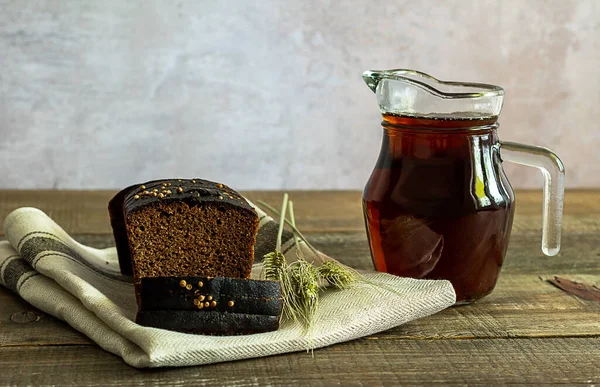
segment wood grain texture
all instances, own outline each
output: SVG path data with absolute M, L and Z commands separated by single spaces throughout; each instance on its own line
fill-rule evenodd
M 17 372 L 0 373 L 0 384 L 41 384 L 116 385 L 125 382 L 134 385 L 152 384 L 289 385 L 361 385 L 442 383 L 447 384 L 515 383 L 542 384 L 546 383 L 589 384 L 600 383 L 600 303 L 579 299 L 545 282 L 555 276 L 600 286 L 600 191 L 568 192 L 565 208 L 567 223 L 564 229 L 562 252 L 556 257 L 546 257 L 541 253 L 538 217 L 541 210 L 541 194 L 537 192 L 518 192 L 517 219 L 502 273 L 496 289 L 490 296 L 473 305 L 449 308 L 439 313 L 369 337 L 316 351 L 314 359 L 302 353 L 199 367 L 140 371 L 127 366 L 118 358 L 104 351 L 64 323 L 35 309 L 5 289 L 0 288 L 0 363 Z M 354 267 L 366 269 L 372 268 L 360 208 L 360 192 L 292 192 L 299 223 L 314 244 L 324 252 Z M 84 244 L 101 248 L 113 245 L 104 206 L 113 192 L 60 192 L 0 191 L 0 216 L 21 205 L 41 207 Z M 252 192 L 247 194 L 252 200 L 261 199 L 277 205 L 281 192 Z
M 583 300 L 568 294 L 547 283 L 544 276 L 511 274 L 502 275 L 495 291 L 488 297 L 472 305 L 449 308 L 433 316 L 417 320 L 373 336 L 382 338 L 425 339 L 445 339 L 535 337 L 600 337 L 600 303 Z M 65 324 L 39 311 L 23 302 L 5 289 L 0 288 L 0 347 L 27 345 L 49 346 L 56 345 L 91 344 L 88 339 Z M 16 313 L 26 313 L 34 310 L 41 318 L 37 321 L 26 324 L 19 324 L 11 320 L 11 316 Z M 600 275 L 564 275 L 573 279 L 600 285 Z
M 23 206 L 30 206 L 38 208 L 50 215 L 58 224 L 71 234 L 107 234 L 111 232 L 107 209 L 108 202 L 117 191 L 67 191 L 49 190 L 45 191 L 25 190 L 0 190 L 0 220 L 4 218 L 10 211 Z M 364 232 L 364 226 L 361 205 L 361 193 L 356 191 L 288 191 L 294 200 L 298 225 L 305 232 Z M 563 232 L 600 232 L 600 191 L 567 191 L 565 198 L 565 215 L 563 225 Z M 537 233 L 541 231 L 542 195 L 540 191 L 518 191 L 516 195 L 517 199 L 515 219 L 513 233 Z M 278 207 L 282 196 L 281 191 L 254 191 L 242 193 L 252 201 L 263 200 Z
M 94 343 L 84 335 L 78 332 L 67 324 L 40 311 L 23 300 L 12 292 L 3 287 L 0 287 L 0 348 L 16 346 L 45 346 L 83 344 L 91 345 Z M 38 318 L 33 321 L 25 324 L 15 322 L 13 316 L 16 314 L 26 314 L 32 311 Z
M 447 384 L 582 384 L 593 385 L 600 382 L 600 338 L 505 339 L 427 340 L 417 341 L 400 339 L 382 340 L 370 338 L 332 346 L 315 352 L 314 358 L 304 352 L 197 367 L 154 370 L 138 370 L 123 364 L 120 359 L 93 346 L 21 347 L 7 348 L 0 351 L 0 363 L 12 371 L 0 373 L 0 385 L 40 385 L 46 384 L 92 386 L 141 385 L 194 385 L 249 386 L 278 385 L 289 386 L 368 386 L 442 383 Z
M 381 336 L 396 336 L 413 339 L 422 338 L 451 339 L 480 338 L 506 338 L 517 337 L 521 338 L 544 337 L 600 337 L 600 305 L 596 302 L 582 300 L 566 293 L 546 283 L 545 276 L 506 274 L 500 277 L 497 287 L 492 294 L 476 303 L 468 306 L 449 308 L 433 316 L 411 322 L 395 329 L 382 333 Z M 568 277 L 596 284 L 600 283 L 600 275 L 572 275 Z
M 534 274 L 536 275 L 562 273 L 577 273 L 600 274 L 600 233 L 563 233 L 561 253 L 554 257 L 546 257 L 541 251 L 541 235 L 527 236 L 516 233 L 511 236 L 507 254 L 503 266 L 502 273 Z M 358 269 L 373 269 L 365 232 L 339 232 L 335 233 L 315 232 L 304 233 L 314 246 L 330 256 Z M 112 235 L 83 234 L 74 236 L 76 240 L 86 245 L 97 248 L 104 248 L 114 246 Z
M 408 338 L 461 338 L 486 337 L 585 336 L 600 335 L 599 321 L 600 305 L 579 300 L 549 285 L 543 279 L 558 275 L 595 284 L 600 283 L 600 271 L 597 251 L 600 247 L 600 235 L 568 235 L 564 236 L 564 245 L 580 252 L 577 260 L 569 259 L 570 251 L 566 252 L 568 259 L 543 257 L 527 238 L 517 235 L 513 236 L 505 265 L 496 289 L 489 297 L 471 306 L 448 309 L 434 316 L 412 322 L 383 334 Z M 33 309 L 4 289 L 0 289 L 0 318 L 0 337 L 5 339 L 0 342 L 1 346 L 25 344 L 50 345 L 70 343 L 90 343 L 87 339 L 64 324 L 42 314 L 43 318 L 27 327 L 16 327 L 9 317 L 16 312 L 25 313 Z M 371 267 L 370 258 L 364 234 L 350 233 L 308 234 L 317 247 L 346 263 L 358 268 L 367 269 Z M 81 235 L 76 238 L 83 243 L 100 248 L 112 245 L 112 237 L 108 235 Z M 570 318 L 577 320 L 577 324 L 570 324 L 557 310 L 568 311 Z M 25 334 L 10 334 L 16 330 Z M 586 240 L 582 245 L 580 239 Z

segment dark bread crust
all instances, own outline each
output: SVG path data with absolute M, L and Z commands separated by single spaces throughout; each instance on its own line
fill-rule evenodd
M 235 313 L 223 313 L 215 311 L 209 311 L 199 310 L 195 311 L 187 310 L 157 310 L 153 311 L 139 311 L 136 317 L 136 322 L 141 325 L 158 328 L 188 333 L 212 335 L 238 335 L 259 333 L 273 331 L 279 329 L 279 316 L 259 315 Z
M 171 203 L 177 205 L 183 203 L 191 208 L 195 206 L 209 206 L 232 209 L 247 214 L 246 216 L 255 219 L 253 234 L 254 238 L 258 230 L 258 217 L 255 211 L 239 193 L 222 184 L 200 179 L 168 179 L 164 180 L 155 180 L 142 184 L 130 186 L 117 193 L 109 203 L 109 212 L 121 270 L 122 274 L 136 277 L 136 282 L 141 278 L 148 275 L 136 275 L 140 267 L 134 270 L 131 237 L 128 230 L 131 215 L 140 210 L 155 206 L 163 209 Z M 240 274 L 231 276 L 248 277 L 253 259 L 253 246 L 248 249 L 249 256 L 246 260 L 250 263 L 240 269 Z M 188 272 L 180 274 L 187 275 L 201 274 L 208 275 L 232 275 L 228 273 L 210 273 Z
M 132 185 L 118 192 L 109 202 L 108 210 L 118 255 L 119 263 L 122 275 L 133 276 L 131 257 L 131 253 L 128 240 L 123 206 L 126 195 L 139 185 Z
M 155 277 L 142 279 L 139 288 L 140 310 L 146 311 L 155 310 L 198 310 L 198 302 L 204 303 L 212 301 L 216 301 L 216 306 L 203 307 L 202 311 L 214 311 L 246 314 L 279 316 L 282 310 L 281 281 L 256 280 L 222 277 L 209 278 L 205 277 Z M 211 300 L 207 300 L 210 295 Z
M 191 203 L 202 203 L 209 202 L 228 203 L 246 211 L 254 213 L 256 212 L 241 195 L 232 189 L 223 184 L 201 179 L 165 179 L 163 180 L 156 180 L 126 188 L 127 191 L 123 199 L 123 210 L 125 214 L 132 212 L 151 203 L 162 202 L 167 202 L 171 200 L 180 201 L 185 201 Z M 159 194 L 164 186 L 172 193 L 165 194 L 162 198 L 157 195 L 144 194 L 144 191 L 152 192 L 155 188 Z M 180 187 L 182 188 L 182 193 L 176 190 Z M 139 198 L 134 198 L 137 194 Z M 144 189 L 140 188 L 143 184 Z

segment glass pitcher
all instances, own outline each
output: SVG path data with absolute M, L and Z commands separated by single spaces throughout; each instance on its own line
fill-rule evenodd
M 559 158 L 547 148 L 500 141 L 497 134 L 498 118 L 503 102 L 504 90 L 497 86 L 483 84 L 440 81 L 426 74 L 410 70 L 366 71 L 362 78 L 376 95 L 383 118 L 383 139 L 379 158 L 363 193 L 363 206 L 367 232 L 373 261 L 377 270 L 407 277 L 450 280 L 456 292 L 458 304 L 470 303 L 489 294 L 494 288 L 506 253 L 514 215 L 514 193 L 501 166 L 503 160 L 540 168 L 545 179 L 544 194 L 542 251 L 550 257 L 559 253 L 564 185 L 564 167 Z

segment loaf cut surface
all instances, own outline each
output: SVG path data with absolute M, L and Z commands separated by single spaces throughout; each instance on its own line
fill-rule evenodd
M 122 273 L 133 276 L 136 284 L 143 278 L 178 276 L 190 276 L 248 278 L 254 259 L 254 247 L 258 224 L 258 216 L 254 210 L 240 194 L 222 184 L 200 179 L 173 179 L 154 181 L 126 188 L 117 194 L 108 205 Z

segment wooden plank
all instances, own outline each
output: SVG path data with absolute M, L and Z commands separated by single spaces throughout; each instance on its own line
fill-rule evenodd
M 450 309 L 437 315 L 411 323 L 386 333 L 407 338 L 431 337 L 442 338 L 489 337 L 529 337 L 533 336 L 590 335 L 600 334 L 597 317 L 600 311 L 598 304 L 579 300 L 544 282 L 539 277 L 548 278 L 554 275 L 564 276 L 573 280 L 587 278 L 587 282 L 596 284 L 600 271 L 598 260 L 600 253 L 600 234 L 565 234 L 564 238 L 563 251 L 559 257 L 544 257 L 537 246 L 537 242 L 528 237 L 513 235 L 505 265 L 497 288 L 491 296 L 472 306 Z M 16 313 L 25 313 L 36 310 L 5 289 L 0 289 L 0 346 L 21 345 L 89 344 L 87 339 L 63 323 L 41 313 L 42 319 L 26 324 L 17 324 L 9 318 Z M 351 266 L 363 269 L 371 269 L 371 263 L 364 233 L 311 233 L 310 237 L 314 244 L 325 252 Z M 80 235 L 76 238 L 83 243 L 99 248 L 113 246 L 112 237 L 108 235 Z M 569 311 L 569 320 L 557 311 Z M 582 277 L 581 272 L 592 276 Z
M 4 219 L 8 213 L 17 208 L 27 206 L 39 208 L 52 218 L 69 233 L 74 233 L 80 230 L 85 233 L 110 233 L 110 225 L 107 210 L 107 204 L 112 195 L 111 191 L 69 191 L 47 190 L 0 190 L 0 219 Z
M 450 308 L 430 317 L 417 320 L 374 336 L 383 338 L 396 337 L 419 340 L 425 338 L 447 339 L 533 337 L 569 337 L 600 336 L 600 302 L 582 300 L 542 281 L 550 275 L 540 277 L 534 275 L 506 274 L 501 277 L 495 291 L 488 297 L 472 305 Z M 21 301 L 4 289 L 0 289 L 0 346 L 90 344 L 89 340 L 63 323 L 38 311 L 36 312 L 41 318 L 26 324 L 18 324 L 10 318 L 16 313 L 22 314 L 37 310 Z M 565 274 L 561 276 L 591 284 L 600 285 L 600 275 L 573 275 Z
M 84 335 L 80 333 L 61 320 L 56 319 L 40 311 L 23 300 L 14 293 L 0 286 L 0 347 L 23 346 L 64 345 L 83 344 L 94 345 L 94 343 Z
M 79 346 L 55 347 L 21 347 L 0 349 L 0 363 L 12 372 L 0 372 L 0 385 L 66 385 L 75 384 L 85 386 L 143 385 L 199 385 L 246 386 L 275 385 L 294 386 L 301 385 L 324 386 L 332 385 L 351 386 L 439 383 L 450 384 L 591 384 L 600 383 L 600 338 L 558 338 L 554 339 L 528 339 L 424 340 L 416 341 L 396 339 L 390 340 L 363 339 L 314 351 L 314 358 L 305 352 L 197 367 L 175 368 L 156 370 L 137 370 L 126 365 L 118 358 L 95 347 Z
M 564 233 L 562 237 L 562 246 L 561 251 L 557 256 L 547 257 L 541 251 L 541 235 L 523 235 L 519 233 L 514 233 L 511 238 L 503 267 L 502 273 L 542 274 L 563 273 L 577 273 L 600 274 L 600 233 Z M 373 269 L 365 232 L 350 233 L 306 233 L 313 245 L 325 253 L 353 267 L 360 269 Z
M 592 189 L 584 190 L 569 190 L 565 191 L 564 212 L 573 215 L 584 216 L 592 212 L 597 214 L 600 210 L 600 203 L 598 202 L 600 191 Z M 519 213 L 523 215 L 537 215 L 541 214 L 543 195 L 542 190 L 516 190 L 515 195 L 516 201 Z
M 387 331 L 375 337 L 397 337 L 409 339 L 430 338 L 445 339 L 561 337 L 600 337 L 600 303 L 580 299 L 552 286 L 545 281 L 550 275 L 539 276 L 514 274 L 501 275 L 495 290 L 487 297 L 471 305 L 448 308 L 433 316 L 411 322 L 395 329 Z M 565 275 L 564 277 L 596 285 L 600 284 L 600 275 Z
M 36 191 L 0 190 L 0 219 L 4 218 L 10 211 L 23 206 L 31 206 L 39 208 L 46 212 L 69 233 L 90 234 L 107 234 L 111 233 L 106 207 L 109 200 L 116 191 Z M 289 191 L 296 204 L 297 220 L 300 227 L 307 232 L 341 232 L 345 231 L 364 232 L 361 204 L 361 193 L 357 191 Z M 565 198 L 565 215 L 563 231 L 568 232 L 600 232 L 600 191 L 567 191 Z M 541 191 L 517 191 L 517 210 L 513 232 L 527 232 L 538 233 L 541 228 Z M 281 191 L 254 191 L 243 193 L 251 200 L 264 200 L 278 207 L 281 197 Z
M 111 233 L 107 209 L 108 202 L 116 191 L 68 191 L 0 190 L 0 220 L 14 209 L 25 206 L 37 207 L 48 214 L 69 233 L 106 234 Z M 360 193 L 355 191 L 289 191 L 298 207 L 297 220 L 306 230 L 320 230 L 324 228 L 334 230 L 358 229 L 363 230 Z M 282 193 L 277 191 L 255 191 L 243 193 L 251 200 L 264 200 L 278 207 L 281 200 Z M 323 224 L 324 218 L 329 220 Z
M 569 193 L 565 204 L 566 218 L 562 252 L 559 257 L 546 258 L 539 251 L 539 211 L 541 204 L 539 192 L 520 192 L 517 218 L 506 262 L 497 288 L 491 296 L 473 305 L 448 309 L 440 313 L 367 338 L 317 351 L 315 360 L 302 353 L 202 367 L 164 370 L 160 372 L 134 370 L 92 344 L 89 340 L 63 323 L 35 310 L 4 289 L 0 290 L 0 361 L 19 372 L 0 374 L 0 384 L 56 384 L 113 385 L 126 380 L 132 384 L 202 383 L 231 385 L 278 384 L 354 385 L 439 382 L 450 383 L 598 383 L 599 374 L 600 303 L 578 299 L 541 281 L 553 275 L 600 285 L 600 271 L 597 261 L 600 254 L 599 218 L 600 208 L 600 191 L 579 191 Z M 360 211 L 360 194 L 353 192 L 306 192 L 294 193 L 300 226 L 306 230 L 315 244 L 325 252 L 359 268 L 371 267 Z M 89 235 L 76 235 L 81 242 L 98 247 L 113 245 L 104 206 L 112 193 L 51 192 L 29 195 L 0 191 L 0 216 L 24 203 L 44 208 L 70 232 L 80 230 Z M 254 193 L 247 195 L 253 199 L 262 198 L 274 204 L 280 199 L 280 192 Z
M 541 235 L 532 236 L 515 233 L 511 238 L 502 273 L 540 274 L 555 273 L 577 273 L 600 274 L 600 233 L 564 233 L 562 240 L 562 250 L 556 257 L 546 257 L 541 251 Z M 373 269 L 365 232 L 322 233 L 306 232 L 307 236 L 313 245 L 325 253 L 357 269 Z M 112 235 L 105 235 L 86 234 L 84 235 L 74 235 L 75 239 L 84 244 L 97 248 L 104 248 L 114 246 Z

